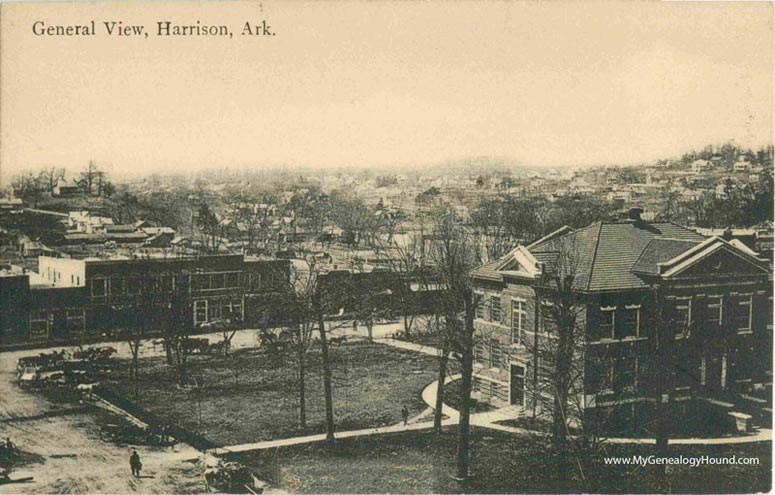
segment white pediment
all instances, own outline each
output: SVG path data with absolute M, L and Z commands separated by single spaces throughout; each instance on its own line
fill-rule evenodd
M 497 266 L 496 270 L 500 273 L 532 278 L 537 277 L 541 275 L 541 269 L 540 264 L 525 246 L 518 246 L 506 255 L 501 263 Z
M 688 275 L 698 271 L 703 274 L 711 275 L 715 273 L 729 275 L 737 273 L 744 274 L 758 273 L 767 274 L 768 270 L 765 262 L 752 255 L 749 249 L 744 249 L 734 244 L 717 237 L 713 237 L 679 255 L 671 260 L 658 264 L 662 278 L 673 278 Z

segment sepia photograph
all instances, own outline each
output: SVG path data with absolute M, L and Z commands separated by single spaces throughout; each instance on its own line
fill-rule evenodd
M 444 1 L 438 0 L 0 1 L 0 494 L 567 494 L 770 493 L 772 488 L 775 4 L 770 1 Z

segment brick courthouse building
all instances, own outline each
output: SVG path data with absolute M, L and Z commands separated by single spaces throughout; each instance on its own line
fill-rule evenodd
M 750 410 L 752 400 L 760 406 L 772 407 L 751 396 L 770 397 L 772 377 L 772 290 L 769 264 L 740 242 L 705 236 L 672 223 L 647 223 L 640 219 L 640 209 L 632 209 L 625 220 L 595 223 L 578 231 L 566 227 L 530 245 L 517 247 L 503 258 L 472 271 L 475 291 L 480 301 L 474 323 L 479 337 L 475 348 L 474 388 L 483 398 L 524 407 L 527 411 L 547 401 L 540 401 L 542 372 L 551 375 L 550 363 L 544 363 L 538 351 L 541 339 L 551 340 L 554 332 L 546 307 L 553 302 L 544 280 L 559 264 L 565 250 L 575 256 L 574 299 L 578 302 L 577 321 L 582 340 L 577 354 L 580 367 L 578 393 L 571 399 L 580 404 L 585 422 L 608 417 L 619 431 L 647 422 L 654 400 L 648 389 L 645 370 L 653 358 L 652 339 L 657 320 L 669 322 L 677 354 L 666 388 L 677 411 L 687 414 L 699 403 L 722 409 L 722 413 Z

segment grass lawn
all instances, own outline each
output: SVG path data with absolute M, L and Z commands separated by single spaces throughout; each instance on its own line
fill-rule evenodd
M 550 433 L 553 427 L 551 419 L 550 417 L 544 418 L 540 417 L 534 418 L 531 416 L 519 416 L 521 417 L 495 422 L 498 424 L 506 426 L 515 427 L 542 433 Z M 580 434 L 579 428 L 569 427 L 569 432 L 572 434 Z
M 454 409 L 460 412 L 461 404 L 462 380 L 458 379 L 446 384 L 444 388 L 444 403 Z M 471 399 L 471 413 L 473 414 L 487 412 L 495 409 L 495 407 L 485 401 L 480 401 L 476 399 Z
M 198 432 L 218 445 L 230 445 L 325 432 L 325 416 L 321 357 L 318 347 L 309 351 L 306 377 L 307 429 L 298 428 L 298 399 L 295 364 L 291 357 L 271 358 L 262 349 L 247 349 L 234 352 L 231 359 L 215 356 L 192 356 L 189 361 L 189 376 L 204 385 L 201 393 L 190 387 L 178 387 L 174 371 L 162 358 L 142 359 L 140 367 L 140 405 L 152 412 L 190 430 Z M 421 398 L 422 389 L 437 378 L 438 366 L 436 357 L 398 349 L 382 344 L 350 341 L 330 347 L 333 370 L 334 410 L 337 430 L 341 431 L 394 424 L 401 421 L 401 407 L 406 404 L 412 416 L 427 408 Z M 131 399 L 133 389 L 126 365 L 122 365 L 107 385 Z
M 439 347 L 439 336 L 434 332 L 424 331 L 416 327 L 408 339 L 403 333 L 395 337 L 399 340 L 432 347 Z
M 450 478 L 455 472 L 456 427 L 448 427 L 441 437 L 429 431 L 374 436 L 340 440 L 333 446 L 317 443 L 243 454 L 237 457 L 270 481 L 275 477 L 275 462 L 279 465 L 281 474 L 280 487 L 294 493 L 575 493 L 593 492 L 614 493 L 642 493 L 663 491 L 652 468 L 606 465 L 600 455 L 585 455 L 580 460 L 585 471 L 585 480 L 580 477 L 577 469 L 572 469 L 566 480 L 560 479 L 551 460 L 546 441 L 472 427 L 471 472 L 473 479 L 461 484 Z M 697 467 L 681 466 L 668 468 L 670 486 L 673 492 L 732 493 L 768 492 L 770 488 L 771 443 L 759 443 L 736 446 L 671 447 L 670 455 L 726 457 L 733 455 L 760 458 L 760 466 L 705 465 Z M 636 454 L 650 455 L 649 447 L 640 446 L 608 445 L 606 455 L 630 456 Z
M 738 432 L 732 423 L 727 417 L 719 415 L 704 418 L 689 414 L 686 418 L 673 417 L 670 421 L 672 431 L 669 436 L 674 439 L 689 438 L 715 438 L 724 437 L 728 438 L 750 436 L 755 433 L 748 433 Z M 518 418 L 499 421 L 498 424 L 546 433 L 552 432 L 551 416 L 534 418 L 529 416 L 522 416 Z M 655 438 L 655 420 L 651 417 L 648 422 L 636 428 L 628 427 L 610 428 L 604 436 L 613 437 L 638 438 Z M 573 434 L 580 433 L 579 429 L 571 427 L 569 431 Z

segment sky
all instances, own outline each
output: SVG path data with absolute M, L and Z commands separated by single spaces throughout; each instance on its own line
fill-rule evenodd
M 4 3 L 0 10 L 0 181 L 26 169 L 60 165 L 77 171 L 91 159 L 118 174 L 168 173 L 217 168 L 259 169 L 281 165 L 313 168 L 420 166 L 485 156 L 502 158 L 533 167 L 640 163 L 731 140 L 747 147 L 773 142 L 774 72 L 773 4 L 769 2 L 468 2 L 259 2 Z M 157 37 L 157 21 L 193 24 L 227 25 L 234 37 Z M 36 36 L 31 27 L 36 20 L 49 25 L 87 24 L 93 19 L 97 26 L 97 36 Z M 149 38 L 107 36 L 101 23 L 116 21 L 145 26 Z M 258 25 L 265 20 L 275 36 L 240 36 L 245 21 Z

